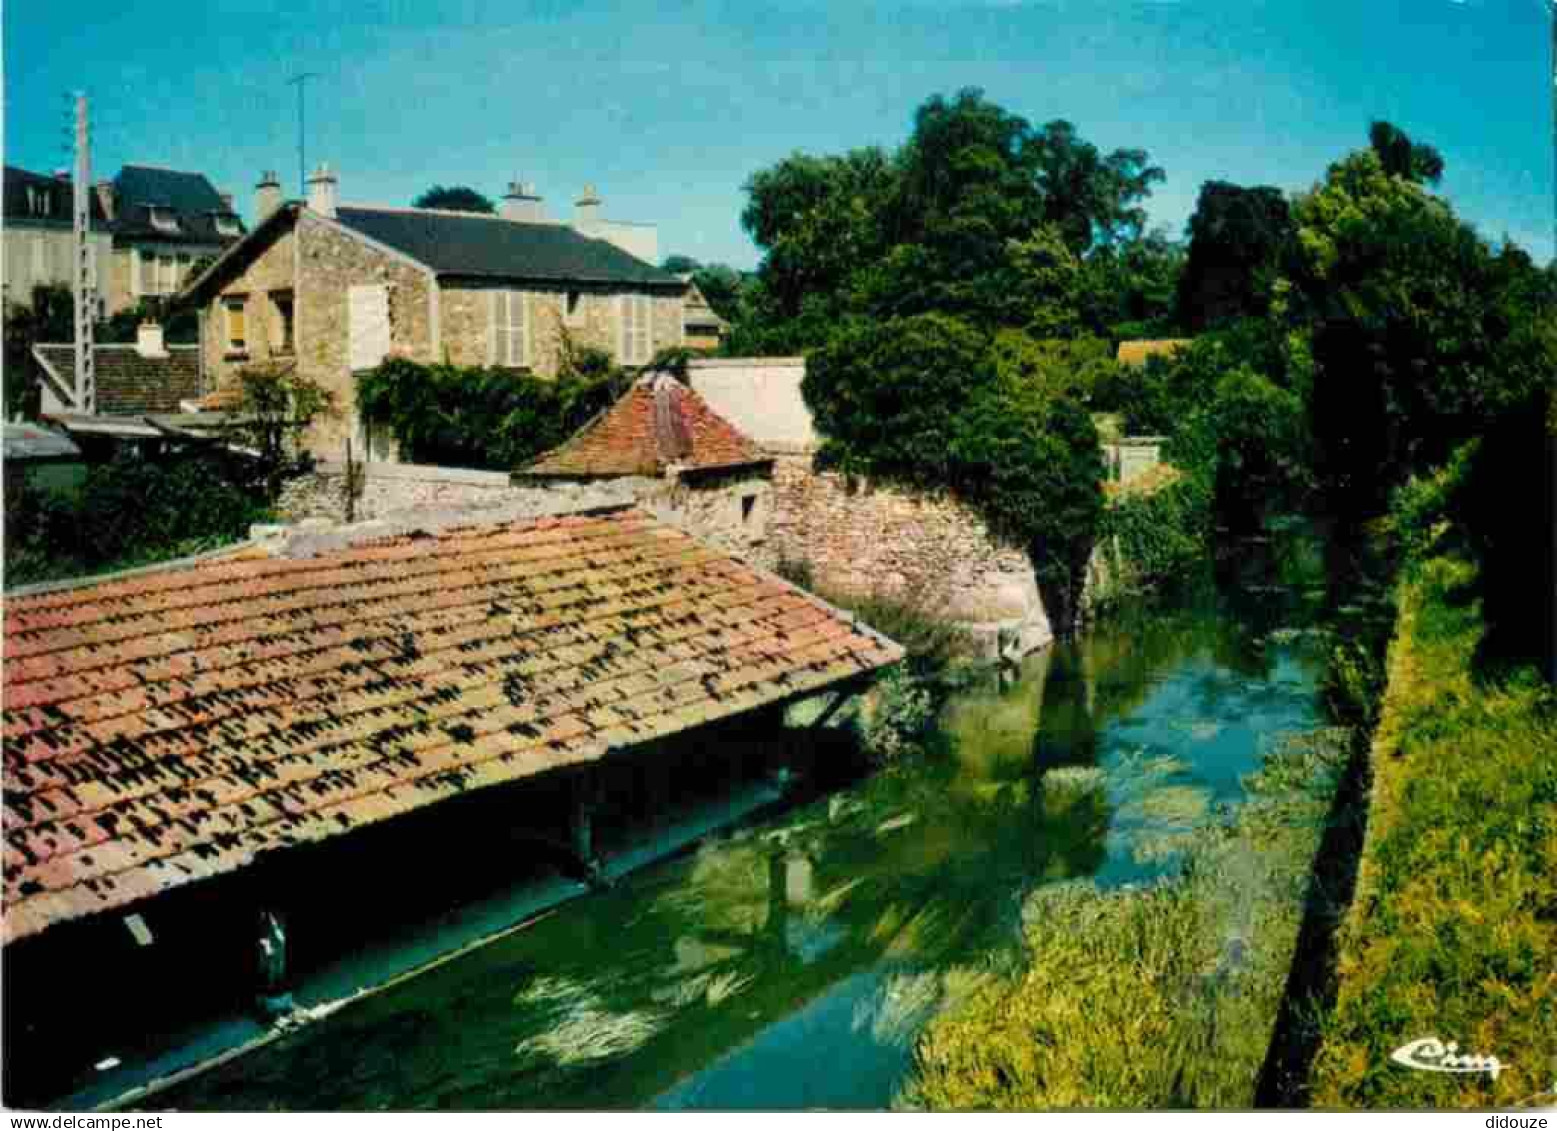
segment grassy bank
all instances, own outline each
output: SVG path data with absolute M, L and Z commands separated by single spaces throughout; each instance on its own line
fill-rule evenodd
M 1473 567 L 1453 558 L 1434 557 L 1403 582 L 1396 635 L 1390 647 L 1388 689 L 1371 756 L 1374 787 L 1356 895 L 1340 936 L 1337 997 L 1313 1071 L 1311 1094 L 1315 1106 L 1509 1106 L 1557 1087 L 1557 698 L 1529 673 L 1507 676 L 1492 687 L 1475 682 L 1471 666 L 1484 629 L 1478 602 L 1472 597 Z M 1390 1062 L 1391 1051 L 1426 1036 L 1457 1043 L 1461 1052 L 1496 1056 L 1506 1067 L 1497 1077 L 1414 1071 Z
M 1232 825 L 1216 825 L 1194 835 L 1181 876 L 1143 889 L 1100 891 L 1086 883 L 1039 889 L 1023 911 L 1031 960 L 1022 974 L 994 981 L 929 1025 L 916 1050 L 916 1072 L 901 1098 L 906 1106 L 930 1109 L 1028 1109 L 1066 1107 L 1238 1107 L 1252 1104 L 1301 925 L 1312 867 L 1346 758 L 1345 731 L 1325 731 L 1290 739 L 1248 782 L 1249 796 Z

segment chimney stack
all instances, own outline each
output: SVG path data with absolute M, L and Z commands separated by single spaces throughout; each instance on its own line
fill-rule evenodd
M 255 222 L 256 226 L 262 223 L 282 205 L 282 191 L 277 173 L 273 171 L 265 171 L 255 189 Z
M 541 199 L 534 184 L 516 181 L 509 182 L 500 207 L 500 215 L 505 219 L 524 222 L 541 222 L 545 219 Z
M 136 350 L 142 358 L 166 358 L 168 354 L 165 346 L 163 326 L 154 320 L 147 320 L 138 324 Z
M 308 208 L 319 216 L 331 219 L 335 219 L 338 196 L 338 179 L 326 163 L 321 163 L 308 182 Z
M 575 227 L 586 234 L 598 225 L 602 218 L 601 200 L 593 184 L 586 184 L 583 193 L 575 203 Z

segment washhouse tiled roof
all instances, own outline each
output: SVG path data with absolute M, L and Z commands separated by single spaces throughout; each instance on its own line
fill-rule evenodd
M 759 446 L 713 410 L 696 392 L 670 375 L 656 374 L 639 378 L 624 396 L 557 448 L 542 455 L 518 473 L 524 476 L 590 478 L 632 476 L 660 476 L 673 464 L 689 470 L 735 467 L 766 462 L 769 458 Z
M 233 555 L 60 590 L 7 597 L 4 612 L 5 829 L 3 851 L 3 938 L 8 942 L 244 867 L 263 854 L 320 841 L 460 794 L 565 767 L 860 675 L 900 659 L 903 650 L 808 595 L 637 511 L 621 510 L 392 534 L 354 545 L 344 535 L 301 558 L 251 546 Z
M 198 345 L 168 345 L 165 357 L 146 357 L 134 345 L 113 344 L 94 347 L 94 366 L 97 412 L 102 415 L 140 415 L 148 413 L 178 413 L 183 401 L 201 397 L 202 383 Z M 74 403 L 75 346 L 68 344 L 39 344 L 33 348 L 57 394 L 68 403 Z

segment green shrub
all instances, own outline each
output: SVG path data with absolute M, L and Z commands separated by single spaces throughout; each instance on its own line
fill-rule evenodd
M 66 494 L 39 491 L 19 477 L 6 485 L 6 584 L 10 586 L 156 562 L 215 548 L 245 538 L 250 525 L 271 517 L 263 491 L 251 483 L 242 466 L 214 456 L 184 455 L 158 462 L 125 455 L 90 469 L 80 490 Z
M 358 404 L 365 419 L 391 428 L 406 459 L 420 463 L 497 470 L 514 470 L 559 444 L 623 393 L 630 378 L 596 350 L 571 350 L 563 372 L 554 381 L 505 369 L 462 368 L 446 364 L 426 366 L 398 357 L 357 378 Z
M 1098 541 L 1107 562 L 1108 591 L 1098 596 L 1104 606 L 1121 599 L 1157 591 L 1198 574 L 1208 562 L 1213 532 L 1212 495 L 1204 477 L 1182 475 L 1155 491 L 1125 491 L 1115 496 L 1103 513 Z

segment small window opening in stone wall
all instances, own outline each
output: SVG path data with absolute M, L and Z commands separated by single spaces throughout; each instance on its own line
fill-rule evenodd
M 750 525 L 755 511 L 756 499 L 756 495 L 750 494 L 742 497 L 741 502 L 741 516 L 743 524 Z

